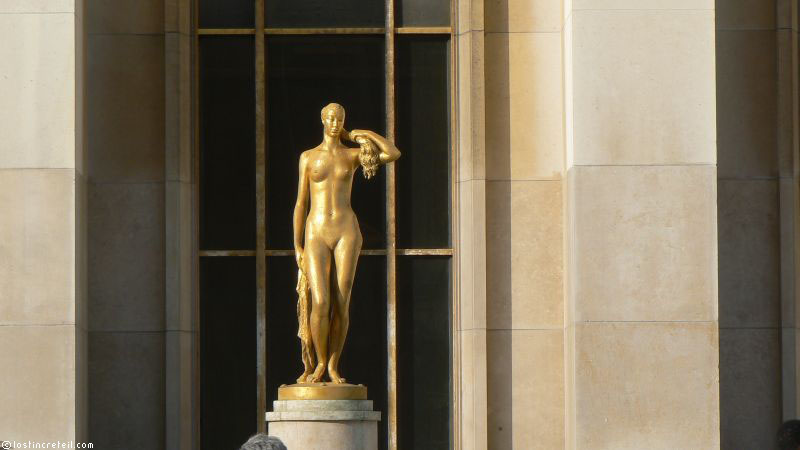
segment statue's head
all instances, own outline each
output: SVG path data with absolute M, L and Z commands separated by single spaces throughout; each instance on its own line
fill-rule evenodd
M 338 136 L 343 128 L 345 119 L 345 111 L 343 107 L 336 103 L 330 103 L 321 110 L 321 118 L 324 128 L 325 135 L 334 136 Z

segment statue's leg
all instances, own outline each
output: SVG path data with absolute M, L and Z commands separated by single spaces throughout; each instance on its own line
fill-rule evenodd
M 320 239 L 306 239 L 306 245 L 304 251 L 304 261 L 306 268 L 306 272 L 312 296 L 312 307 L 310 324 L 312 339 L 317 358 L 317 366 L 310 380 L 312 382 L 321 382 L 324 374 L 328 358 L 328 348 L 330 303 L 329 280 L 331 257 L 331 253 L 326 244 Z
M 338 374 L 338 366 L 349 326 L 349 305 L 358 256 L 361 248 L 362 240 L 361 234 L 357 230 L 356 234 L 349 236 L 344 236 L 338 243 L 334 251 L 337 278 L 333 298 L 333 305 L 334 311 L 331 332 L 331 351 L 328 363 L 328 372 L 333 383 L 344 383 L 345 379 Z

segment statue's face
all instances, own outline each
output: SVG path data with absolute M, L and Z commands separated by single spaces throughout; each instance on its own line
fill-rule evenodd
M 326 134 L 333 137 L 337 136 L 341 131 L 343 127 L 344 121 L 343 114 L 337 114 L 336 110 L 331 109 L 331 110 L 326 111 L 322 119 Z

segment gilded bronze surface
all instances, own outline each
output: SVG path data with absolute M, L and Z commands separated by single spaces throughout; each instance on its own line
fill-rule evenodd
M 300 383 L 291 385 L 278 387 L 278 400 L 367 400 L 367 388 L 362 385 L 355 385 L 344 383 L 335 384 L 329 383 Z
M 365 177 L 370 178 L 379 165 L 397 160 L 401 154 L 392 142 L 370 130 L 344 130 L 345 111 L 341 105 L 331 103 L 322 109 L 321 116 L 324 131 L 322 144 L 301 154 L 299 165 L 299 183 L 293 221 L 295 254 L 298 267 L 298 316 L 304 371 L 297 379 L 298 383 L 321 383 L 326 373 L 333 384 L 345 383 L 338 370 L 338 366 L 349 326 L 349 304 L 355 270 L 362 243 L 362 237 L 357 219 L 350 203 L 353 176 L 361 165 Z M 350 148 L 342 144 L 342 138 L 359 144 L 361 148 Z

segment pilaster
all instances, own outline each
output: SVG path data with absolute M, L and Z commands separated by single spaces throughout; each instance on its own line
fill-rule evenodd
M 566 165 L 565 200 L 566 244 L 566 438 L 567 448 L 719 448 L 718 314 L 717 309 L 716 124 L 713 1 L 573 0 L 565 4 L 564 52 Z
M 0 208 L 3 212 L 0 223 L 0 365 L 6 369 L 0 388 L 0 403 L 8 406 L 0 423 L 0 437 L 12 441 L 85 441 L 87 432 L 86 235 L 86 194 L 84 165 L 84 39 L 83 2 L 79 0 L 23 0 L 0 3 L 0 57 L 4 62 L 0 70 L 0 135 Z

